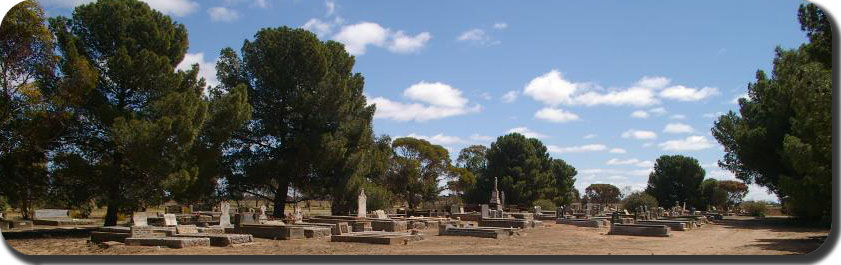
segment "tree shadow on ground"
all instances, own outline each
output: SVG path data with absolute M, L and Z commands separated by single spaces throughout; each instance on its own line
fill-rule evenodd
M 808 238 L 794 239 L 758 239 L 756 244 L 746 245 L 752 247 L 757 247 L 766 250 L 780 251 L 793 252 L 793 255 L 805 255 L 819 248 L 823 244 L 827 237 L 825 236 L 813 236 Z
M 802 222 L 796 219 L 784 217 L 750 218 L 741 217 L 737 218 L 726 218 L 715 223 L 725 228 L 736 229 L 745 229 L 768 230 L 772 232 L 829 232 L 829 228 L 818 224 Z

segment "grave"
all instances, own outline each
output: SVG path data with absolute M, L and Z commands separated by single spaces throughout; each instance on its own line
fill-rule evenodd
M 231 222 L 230 211 L 230 204 L 227 202 L 221 202 L 220 205 L 220 211 L 221 213 L 219 219 L 219 226 L 222 227 L 228 227 L 232 226 Z
M 89 219 L 77 219 L 69 217 L 69 210 L 63 209 L 38 209 L 34 211 L 32 223 L 34 225 L 56 226 L 73 225 L 89 225 L 95 223 L 95 220 Z
M 482 218 L 478 223 L 478 227 L 491 227 L 514 228 L 533 228 L 536 226 L 536 222 L 532 220 L 517 219 L 509 218 Z
M 466 236 L 486 238 L 496 238 L 494 239 L 509 237 L 515 233 L 515 229 L 509 228 L 483 227 L 456 227 L 450 224 L 443 224 L 439 226 L 439 236 Z
M 164 214 L 163 226 L 168 226 L 166 227 L 173 226 L 177 226 L 178 224 L 175 214 Z
M 302 239 L 305 238 L 304 229 L 303 227 L 284 225 L 249 224 L 243 224 L 235 228 L 236 233 L 243 234 L 249 234 L 259 238 L 264 238 L 278 240 Z
M 205 237 L 196 238 L 188 237 L 169 237 L 147 238 L 135 238 L 131 237 L 125 239 L 125 244 L 129 246 L 166 246 L 172 248 L 202 247 L 211 245 L 210 239 Z
M 599 228 L 603 226 L 604 224 L 605 223 L 601 220 L 593 219 L 569 219 L 566 218 L 562 219 L 556 219 L 556 224 L 575 225 L 573 226 L 586 227 Z
M 253 242 L 253 236 L 248 234 L 230 234 L 208 233 L 201 233 L 195 225 L 182 225 L 176 227 L 176 233 L 169 235 L 171 237 L 205 238 L 209 238 L 211 246 L 228 246 L 237 244 L 241 244 Z
M 670 231 L 685 231 L 691 229 L 691 228 L 687 222 L 675 221 L 652 220 L 641 220 L 636 222 L 638 224 L 666 225 L 667 226 L 672 230 Z
M 353 232 L 366 232 L 373 231 L 373 229 L 370 221 L 357 221 L 352 224 L 352 228 Z
M 357 208 L 358 206 L 357 213 L 357 217 L 364 218 L 368 217 L 367 216 L 367 209 L 366 211 L 367 203 L 367 197 L 364 192 L 364 188 L 360 189 L 360 194 L 358 195 Z
M 147 219 L 148 217 L 146 212 L 134 212 L 132 215 L 132 221 L 131 226 L 148 226 L 148 222 Z
M 331 229 L 331 234 L 333 235 L 337 235 L 351 232 L 347 223 L 348 222 L 343 222 L 338 222 L 333 223 L 327 222 L 320 223 L 308 222 L 303 222 L 298 224 L 303 225 L 316 226 L 323 227 L 327 227 Z
M 423 236 L 419 234 L 404 233 L 398 232 L 365 232 L 351 233 L 340 235 L 335 235 L 331 237 L 331 242 L 354 242 L 358 243 L 381 244 L 391 245 L 402 244 L 408 244 L 408 242 L 423 240 Z
M 258 223 L 265 223 L 268 219 L 267 215 L 266 214 L 267 209 L 265 205 L 261 205 L 260 208 L 260 214 L 258 217 Z
M 663 225 L 639 224 L 613 224 L 607 234 L 610 235 L 620 235 L 641 236 L 664 237 L 670 236 L 670 227 Z

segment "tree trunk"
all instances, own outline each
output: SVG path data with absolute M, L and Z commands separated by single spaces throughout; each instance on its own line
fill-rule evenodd
M 275 193 L 274 203 L 273 216 L 279 218 L 284 217 L 284 212 L 289 185 L 289 181 L 282 181 L 278 187 Z

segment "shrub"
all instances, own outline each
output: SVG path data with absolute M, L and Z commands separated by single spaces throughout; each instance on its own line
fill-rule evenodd
M 393 197 L 391 193 L 385 188 L 379 185 L 372 183 L 366 183 L 361 186 L 365 189 L 365 193 L 367 198 L 366 203 L 366 210 L 370 211 L 379 210 L 386 210 L 392 207 L 393 201 Z
M 760 217 L 764 217 L 768 210 L 767 203 L 762 201 L 744 201 L 740 206 L 742 210 L 746 213 L 751 216 Z
M 641 191 L 637 191 L 630 194 L 626 196 L 626 197 L 622 202 L 623 208 L 628 210 L 632 212 L 640 206 L 646 206 L 649 208 L 653 208 L 658 206 L 658 202 L 654 197 L 647 193 Z
M 539 206 L 544 210 L 554 210 L 556 207 L 555 203 L 550 200 L 546 199 L 537 199 L 539 200 L 535 200 L 532 204 L 535 206 Z

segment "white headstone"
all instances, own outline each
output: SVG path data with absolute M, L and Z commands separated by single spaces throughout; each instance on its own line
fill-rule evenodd
M 227 202 L 221 202 L 220 205 L 220 209 L 221 213 L 220 218 L 220 226 L 226 227 L 231 225 L 230 218 L 230 204 Z
M 37 209 L 39 210 L 35 210 L 34 217 L 34 219 L 46 219 L 65 218 L 69 218 L 69 210 L 63 209 Z
M 388 219 L 388 217 L 384 210 L 378 210 L 374 211 L 374 215 L 375 214 L 377 219 Z
M 296 205 L 294 208 L 292 219 L 293 223 L 299 223 L 303 221 L 303 216 L 302 209 L 298 206 Z
M 132 226 L 148 226 L 148 222 L 147 221 L 148 215 L 144 212 L 134 212 L 132 215 Z
M 164 214 L 164 226 L 177 226 L 177 220 L 175 214 Z
M 358 203 L 357 201 L 358 206 L 357 213 L 357 217 L 367 217 L 367 198 L 364 192 L 364 189 L 361 189 L 358 198 Z
M 260 210 L 261 213 L 260 214 L 258 217 L 258 221 L 261 222 L 263 222 L 267 220 L 268 219 L 266 213 L 267 209 L 265 205 L 261 205 Z

